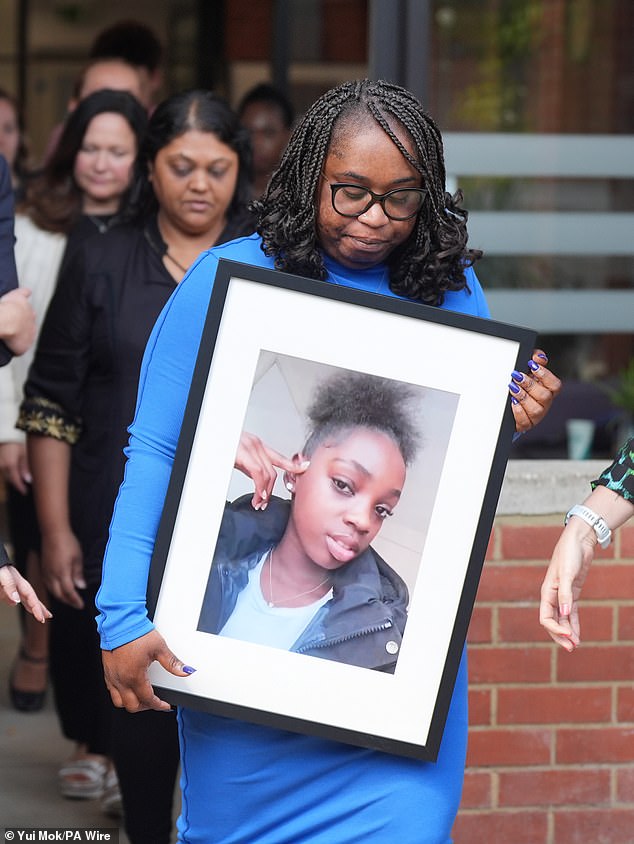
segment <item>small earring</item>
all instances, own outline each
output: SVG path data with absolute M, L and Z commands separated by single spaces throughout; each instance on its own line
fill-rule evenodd
M 289 492 L 293 492 L 294 488 L 294 484 L 292 482 L 288 481 L 286 483 L 286 487 Z

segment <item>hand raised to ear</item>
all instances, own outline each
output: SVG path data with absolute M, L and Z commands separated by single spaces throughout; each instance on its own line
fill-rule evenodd
M 294 475 L 303 473 L 310 464 L 310 460 L 302 461 L 288 458 L 264 444 L 260 438 L 248 432 L 242 432 L 234 464 L 235 468 L 242 472 L 254 481 L 255 489 L 251 504 L 255 510 L 265 509 L 270 498 L 277 476 L 277 471 L 281 469 Z

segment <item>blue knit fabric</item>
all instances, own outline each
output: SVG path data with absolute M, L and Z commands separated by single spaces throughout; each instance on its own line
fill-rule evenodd
M 184 709 L 179 711 L 182 764 L 182 812 L 178 822 L 179 841 L 195 844 L 412 844 L 447 844 L 461 795 L 467 736 L 467 662 L 463 655 L 437 763 L 426 763 Z M 97 598 L 99 630 L 103 648 L 111 650 L 152 630 L 145 604 L 148 571 L 218 259 L 225 258 L 272 269 L 273 262 L 263 254 L 257 234 L 213 248 L 201 256 L 167 303 L 148 342 L 142 367 L 136 415 L 131 427 L 125 478 L 117 500 L 104 565 L 103 582 Z M 392 296 L 385 266 L 354 272 L 328 259 L 329 282 Z M 474 271 L 467 269 L 468 290 L 447 293 L 444 308 L 481 317 L 490 315 Z

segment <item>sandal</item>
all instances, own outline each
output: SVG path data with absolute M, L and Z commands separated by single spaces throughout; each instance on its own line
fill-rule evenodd
M 59 786 L 62 796 L 72 799 L 95 799 L 101 797 L 104 791 L 104 785 L 108 767 L 107 761 L 93 757 L 70 760 L 62 766 L 58 773 Z
M 45 657 L 33 657 L 22 647 L 20 647 L 9 680 L 9 691 L 11 703 L 14 709 L 23 712 L 34 712 L 39 711 L 43 708 L 46 692 L 46 683 L 42 691 L 33 691 L 20 689 L 15 686 L 15 675 L 18 661 L 23 661 L 29 664 L 48 667 L 48 659 Z
M 122 797 L 116 772 L 112 766 L 107 773 L 104 782 L 104 790 L 101 799 L 101 808 L 104 814 L 111 818 L 118 819 L 123 817 Z

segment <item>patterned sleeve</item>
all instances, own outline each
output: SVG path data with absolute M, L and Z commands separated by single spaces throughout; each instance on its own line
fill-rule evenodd
M 51 437 L 74 445 L 81 436 L 84 386 L 91 360 L 94 311 L 91 305 L 90 294 L 93 284 L 93 275 L 86 269 L 86 252 L 82 248 L 62 271 L 45 316 L 24 390 L 24 394 L 16 427 L 28 433 Z
M 614 462 L 601 473 L 600 477 L 592 482 L 593 489 L 597 486 L 604 486 L 616 492 L 628 501 L 634 502 L 634 438 L 630 438 L 621 449 Z

